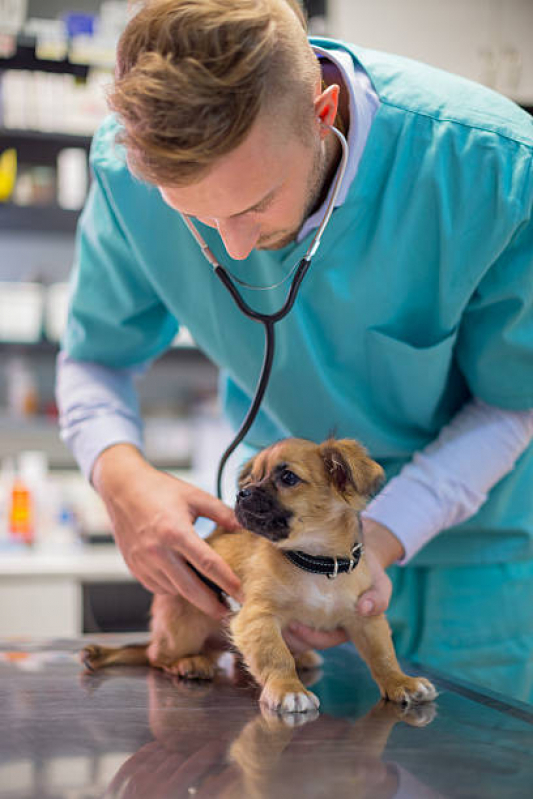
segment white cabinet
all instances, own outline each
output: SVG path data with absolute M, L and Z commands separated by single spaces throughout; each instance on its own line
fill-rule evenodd
M 5 637 L 37 637 L 41 638 L 76 637 L 82 633 L 82 611 L 81 584 L 71 577 L 56 575 L 50 577 L 21 575 L 16 577 L 1 576 L 0 581 L 0 636 Z
M 79 637 L 83 632 L 83 584 L 87 582 L 133 582 L 132 578 L 119 552 L 114 546 L 103 545 L 77 548 L 70 552 L 51 554 L 30 551 L 20 552 L 0 552 L 0 637 Z
M 328 28 L 331 35 L 369 47 L 403 55 L 428 63 L 490 86 L 524 104 L 533 104 L 533 0 L 414 0 L 329 0 Z

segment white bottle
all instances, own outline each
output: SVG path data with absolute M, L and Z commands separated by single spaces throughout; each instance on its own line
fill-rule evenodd
M 16 357 L 10 359 L 6 366 L 7 388 L 7 402 L 9 415 L 13 417 L 20 418 L 33 415 L 37 412 L 38 404 L 38 394 L 36 382 L 32 373 L 27 363 L 23 358 Z
M 57 200 L 60 207 L 69 210 L 79 210 L 83 207 L 87 193 L 88 185 L 88 173 L 87 156 L 84 148 L 64 148 L 59 153 L 57 159 Z

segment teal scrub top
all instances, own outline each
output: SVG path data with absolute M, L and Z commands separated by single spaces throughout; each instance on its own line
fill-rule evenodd
M 430 442 L 472 395 L 505 409 L 533 408 L 533 119 L 509 100 L 477 84 L 409 60 L 326 39 L 313 38 L 310 42 L 326 49 L 346 50 L 368 73 L 380 102 L 358 170 L 343 206 L 336 208 L 291 314 L 276 326 L 277 348 L 271 380 L 261 412 L 246 441 L 257 447 L 289 434 L 320 441 L 331 434 L 358 438 L 392 478 L 416 451 Z M 210 268 L 179 215 L 165 204 L 157 189 L 135 179 L 127 169 L 122 148 L 114 142 L 119 124 L 110 116 L 95 135 L 90 158 L 95 178 L 79 227 L 70 316 L 63 347 L 72 357 L 122 368 L 154 359 L 168 347 L 181 322 L 189 328 L 200 348 L 220 367 L 224 407 L 237 428 L 250 404 L 263 356 L 263 326 L 244 317 Z M 486 503 L 472 519 L 437 536 L 411 562 L 418 565 L 493 562 L 533 558 L 533 447 L 529 447 L 512 471 L 491 492 Z M 218 259 L 246 282 L 262 285 L 276 284 L 305 253 L 312 235 L 279 251 L 253 251 L 245 261 L 231 261 L 216 231 L 199 223 L 199 229 Z M 246 300 L 261 311 L 277 311 L 285 296 L 288 284 L 268 292 L 241 291 Z

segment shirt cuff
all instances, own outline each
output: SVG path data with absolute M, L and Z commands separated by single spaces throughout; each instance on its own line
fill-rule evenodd
M 406 474 L 402 474 L 390 481 L 380 493 L 369 504 L 362 514 L 363 518 L 367 517 L 385 526 L 399 539 L 405 550 L 404 558 L 396 562 L 400 565 L 405 565 L 434 537 L 448 525 L 443 517 L 443 507 L 456 508 L 457 493 L 462 493 L 462 505 L 472 507 L 472 512 L 480 506 L 486 497 L 472 494 L 466 486 L 456 486 L 456 494 L 450 497 L 448 505 L 441 494 L 434 493 L 428 484 Z
M 398 563 L 403 566 L 426 544 L 439 533 L 472 517 L 487 499 L 488 493 L 497 482 L 512 469 L 517 459 L 528 445 L 533 435 L 533 411 L 511 412 L 490 406 L 478 399 L 474 399 L 465 406 L 440 433 L 438 438 L 419 453 L 415 453 L 412 460 L 384 488 L 368 505 L 363 515 L 385 526 L 401 541 L 406 554 Z
M 81 422 L 67 433 L 63 430 L 61 437 L 69 447 L 85 477 L 90 481 L 94 465 L 99 455 L 106 449 L 116 444 L 123 443 L 130 443 L 143 453 L 142 429 L 140 423 L 136 423 L 134 420 L 118 414 L 104 414 L 90 418 L 90 423 L 85 424 Z

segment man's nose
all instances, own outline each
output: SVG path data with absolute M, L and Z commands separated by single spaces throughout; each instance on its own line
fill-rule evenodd
M 260 236 L 260 228 L 258 224 L 250 220 L 242 219 L 232 219 L 224 220 L 216 219 L 216 226 L 226 249 L 231 258 L 238 260 L 242 260 L 246 258 L 255 247 Z

